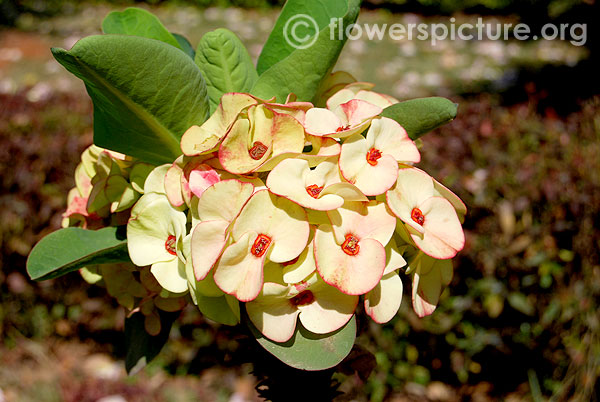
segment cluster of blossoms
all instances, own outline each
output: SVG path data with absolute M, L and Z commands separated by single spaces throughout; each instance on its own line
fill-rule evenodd
M 298 319 L 307 330 L 323 335 L 341 328 L 351 319 L 362 295 L 365 312 L 375 321 L 382 324 L 393 318 L 400 306 L 403 290 L 400 269 L 412 277 L 412 299 L 414 311 L 421 317 L 433 313 L 443 288 L 452 280 L 452 258 L 463 248 L 465 240 L 461 224 L 467 209 L 456 195 L 413 164 L 421 161 L 418 148 L 399 123 L 380 114 L 398 100 L 372 91 L 372 84 L 354 82 L 346 73 L 330 75 L 321 107 L 289 97 L 283 104 L 242 93 L 225 93 L 217 109 L 203 125 L 190 127 L 181 137 L 182 156 L 170 164 L 154 167 L 96 147 L 86 150 L 76 173 L 77 188 L 72 191 L 65 224 L 115 225 L 126 220 L 129 255 L 134 266 L 120 269 L 135 291 L 123 291 L 122 304 L 145 311 L 147 329 L 155 331 L 152 307 L 171 311 L 183 307 L 187 293 L 203 314 L 218 322 L 233 325 L 240 321 L 240 302 L 244 302 L 249 319 L 268 338 L 280 343 L 292 338 Z M 111 290 L 105 272 L 99 272 Z M 87 269 L 87 278 L 95 273 Z

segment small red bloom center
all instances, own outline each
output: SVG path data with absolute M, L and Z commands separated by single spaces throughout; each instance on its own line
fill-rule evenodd
M 259 234 L 251 248 L 251 252 L 254 256 L 258 257 L 262 257 L 264 255 L 268 248 L 271 242 L 271 238 L 270 237 L 263 234 Z
M 411 217 L 413 220 L 414 221 L 420 225 L 423 225 L 425 221 L 425 217 L 420 209 L 414 207 L 411 213 Z
M 340 132 L 348 129 L 349 127 L 349 125 L 345 125 L 347 126 L 339 126 L 336 130 L 336 132 Z
M 259 160 L 264 156 L 268 149 L 268 147 L 262 143 L 258 141 L 257 141 L 255 142 L 254 142 L 252 147 L 249 151 L 249 154 L 251 158 L 255 160 Z
M 320 194 L 324 187 L 322 186 L 320 186 L 320 187 L 315 184 L 314 184 L 307 187 L 306 188 L 307 193 L 313 198 L 318 198 L 319 194 Z
M 378 158 L 379 160 L 382 156 L 381 152 L 378 149 L 372 148 L 367 152 L 366 159 L 370 165 L 375 166 L 378 164 Z
M 353 256 L 359 253 L 360 247 L 358 238 L 351 234 L 347 234 L 349 235 L 346 235 L 345 240 L 341 247 L 344 252 L 349 255 Z
M 294 306 L 302 306 L 310 304 L 315 300 L 313 293 L 309 290 L 304 290 L 306 291 L 303 291 L 297 295 L 290 299 L 290 303 Z
M 177 255 L 176 250 L 176 237 L 170 234 L 165 242 L 165 247 L 166 251 L 172 255 Z

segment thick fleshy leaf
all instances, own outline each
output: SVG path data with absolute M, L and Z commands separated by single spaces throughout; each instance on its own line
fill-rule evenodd
M 235 34 L 227 29 L 220 28 L 204 35 L 198 45 L 195 58 L 196 63 L 202 72 L 207 85 L 211 108 L 211 113 L 215 111 L 220 102 L 222 95 L 226 93 L 236 92 L 249 93 L 259 76 L 254 67 L 252 60 L 243 44 Z
M 197 302 L 198 308 L 203 315 L 208 318 L 219 323 L 232 326 L 237 325 L 240 321 L 240 315 L 239 302 L 233 298 L 235 304 L 232 305 L 228 299 L 232 296 L 224 295 L 217 297 L 208 297 L 200 295 L 197 295 Z
M 179 312 L 169 312 L 159 311 L 158 313 L 160 320 L 160 333 L 155 336 L 148 334 L 145 329 L 144 323 L 145 319 L 143 314 L 140 311 L 135 313 L 125 319 L 125 339 L 126 353 L 125 364 L 128 374 L 133 375 L 138 372 L 157 356 L 168 339 L 172 324 L 179 316 Z
M 130 261 L 127 249 L 124 227 L 109 227 L 93 231 L 72 227 L 59 230 L 48 235 L 38 242 L 30 253 L 27 262 L 27 271 L 32 280 L 44 280 L 58 277 L 88 265 L 124 262 Z
M 263 336 L 249 320 L 245 321 L 260 345 L 284 363 L 294 368 L 313 371 L 322 370 L 333 367 L 340 363 L 350 352 L 354 343 L 356 335 L 356 322 L 354 316 L 344 327 L 332 333 L 319 335 L 312 333 L 307 330 L 298 322 L 295 332 L 291 339 L 284 343 L 276 343 Z
M 296 50 L 286 38 L 286 34 L 291 40 L 295 37 L 303 38 L 307 36 L 311 37 L 317 33 L 317 29 L 322 30 L 329 24 L 332 18 L 337 18 L 342 17 L 347 7 L 347 0 L 311 0 L 307 1 L 289 0 L 285 4 L 271 33 L 262 50 L 257 63 L 257 70 L 261 74 Z M 303 15 L 312 17 L 318 26 L 312 26 L 311 22 L 306 19 L 299 19 L 298 27 L 294 27 L 294 21 L 298 20 L 298 15 Z
M 290 93 L 294 93 L 299 101 L 311 101 L 316 95 L 324 78 L 328 76 L 336 62 L 347 38 L 344 33 L 340 38 L 335 26 L 327 25 L 320 32 L 311 46 L 304 48 L 271 51 L 269 46 L 265 52 L 265 56 L 270 60 L 264 64 L 261 61 L 260 76 L 251 92 L 260 98 L 267 99 L 275 96 L 279 102 L 283 102 Z M 304 11 L 309 3 L 319 4 L 324 7 L 328 4 L 334 5 L 334 13 L 327 13 L 325 24 L 329 23 L 329 17 L 342 17 L 341 23 L 345 27 L 355 22 L 359 12 L 360 0 L 331 1 L 313 0 L 309 2 L 298 0 L 287 3 L 296 6 L 280 18 L 281 25 L 273 30 L 274 34 L 280 37 L 284 35 L 283 28 L 295 15 L 308 14 Z
M 179 140 L 189 126 L 202 124 L 208 116 L 209 108 L 205 82 L 200 71 L 191 59 L 180 50 L 162 42 L 141 37 L 120 35 L 101 35 L 88 37 L 77 42 L 70 51 L 57 48 L 52 49 L 54 57 L 68 70 L 84 81 L 94 104 L 94 143 L 102 147 L 123 153 L 153 164 L 170 163 L 181 153 Z
M 105 34 L 117 34 L 143 37 L 158 40 L 180 49 L 183 50 L 176 38 L 165 28 L 158 18 L 151 13 L 143 9 L 133 7 L 125 9 L 123 12 L 115 11 L 108 14 L 104 19 L 102 23 L 102 29 Z
M 176 39 L 178 43 L 180 48 L 191 58 L 194 59 L 195 57 L 195 51 L 190 43 L 188 39 L 181 35 L 173 32 L 171 32 L 171 35 Z
M 437 97 L 429 97 L 409 100 L 392 105 L 383 110 L 382 116 L 390 118 L 398 122 L 406 131 L 410 138 L 414 140 L 427 133 L 451 121 L 456 117 L 458 105 L 445 98 Z

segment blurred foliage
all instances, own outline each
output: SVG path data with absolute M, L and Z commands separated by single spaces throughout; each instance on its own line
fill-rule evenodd
M 460 12 L 488 14 L 493 13 L 512 14 L 521 14 L 525 9 L 539 17 L 544 16 L 556 18 L 582 5 L 587 6 L 595 4 L 593 0 L 458 0 L 363 0 L 363 7 L 383 9 L 388 9 L 395 12 L 409 12 L 429 14 L 450 14 Z M 21 13 L 25 13 L 41 15 L 55 15 L 78 6 L 80 2 L 72 0 L 0 0 L 0 25 L 12 25 Z M 279 7 L 284 4 L 286 0 L 103 0 L 99 2 L 106 2 L 124 6 L 144 3 L 152 5 L 165 3 L 192 5 L 200 7 L 227 7 L 258 8 Z M 96 3 L 100 0 L 87 0 L 86 3 Z
M 540 393 L 568 399 L 591 400 L 600 372 L 598 301 L 600 297 L 599 233 L 595 228 L 600 218 L 600 97 L 582 103 L 580 111 L 559 119 L 550 109 L 540 116 L 534 93 L 528 103 L 503 108 L 486 95 L 461 101 L 458 119 L 423 140 L 423 167 L 454 189 L 470 208 L 466 221 L 467 245 L 456 261 L 454 279 L 433 316 L 420 320 L 413 314 L 407 294 L 398 316 L 385 327 L 361 320 L 360 346 L 374 354 L 377 365 L 367 381 L 359 375 L 335 375 L 347 397 L 380 401 L 401 389 L 420 398 L 431 397 L 432 388 L 452 399 L 479 393 L 492 398 L 526 394 L 538 388 Z M 92 342 L 93 348 L 123 357 L 121 334 L 124 313 L 102 288 L 88 285 L 75 274 L 43 283 L 31 283 L 25 276 L 25 259 L 34 242 L 59 226 L 67 191 L 73 184 L 72 173 L 82 150 L 91 142 L 91 107 L 88 99 L 54 94 L 42 100 L 30 100 L 26 89 L 13 95 L 0 95 L 0 173 L 2 188 L 0 199 L 0 344 L 9 351 L 27 338 L 37 341 L 52 338 Z M 174 375 L 201 374 L 208 368 L 241 367 L 258 357 L 242 330 L 211 326 L 193 309 L 188 309 L 172 334 L 172 342 L 148 370 L 164 367 Z

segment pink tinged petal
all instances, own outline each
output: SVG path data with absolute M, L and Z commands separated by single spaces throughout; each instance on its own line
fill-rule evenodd
M 441 292 L 441 279 L 439 274 L 431 273 L 427 275 L 421 275 L 420 271 L 418 268 L 414 275 L 413 280 L 412 299 L 414 312 L 421 318 L 430 315 L 435 311 Z
M 190 156 L 199 155 L 211 151 L 216 148 L 228 131 L 241 111 L 250 106 L 259 102 L 248 94 L 236 93 L 227 93 L 222 96 L 220 105 L 210 118 L 201 126 L 191 126 L 183 135 L 181 141 L 181 148 L 184 154 Z
M 398 102 L 397 100 L 392 97 L 372 91 L 368 90 L 361 90 L 356 94 L 355 99 L 366 101 L 374 105 L 384 109 Z
M 340 128 L 344 129 L 347 125 L 347 121 L 341 119 L 334 113 L 328 109 L 320 108 L 314 108 L 307 111 L 304 123 L 304 128 L 307 134 L 319 137 L 334 135 Z
M 164 184 L 165 192 L 169 201 L 174 207 L 178 207 L 183 206 L 185 202 L 183 194 L 182 182 L 183 172 L 182 168 L 175 162 L 174 162 L 167 172 L 164 178 Z
M 341 150 L 341 146 L 336 140 L 332 138 L 312 136 L 307 134 L 306 138 L 307 142 L 312 146 L 312 150 L 309 152 L 301 154 L 299 157 L 309 161 L 311 167 L 317 166 L 322 161 L 329 157 L 333 157 L 339 155 Z
M 288 114 L 273 112 L 272 130 L 273 146 L 273 156 L 286 153 L 301 153 L 303 149 L 305 140 L 304 135 L 304 127 L 294 118 Z
M 400 168 L 398 172 L 398 179 L 395 186 L 386 193 L 387 203 L 392 213 L 400 219 L 417 233 L 422 233 L 423 229 L 421 225 L 413 220 L 412 215 L 413 209 L 418 207 L 429 198 L 434 195 L 433 179 L 424 172 L 419 169 L 413 168 Z
M 375 288 L 365 295 L 364 305 L 366 313 L 376 322 L 382 324 L 391 320 L 396 314 L 399 309 L 402 300 L 403 286 L 402 281 L 397 271 L 393 271 L 384 276 Z
M 440 196 L 448 200 L 452 204 L 456 211 L 460 221 L 462 223 L 464 222 L 464 218 L 467 212 L 467 208 L 463 201 L 459 197 L 446 187 L 439 182 L 433 178 L 434 184 L 434 191 L 435 195 Z
M 384 276 L 401 268 L 407 265 L 407 262 L 399 251 L 397 246 L 395 240 L 391 240 L 389 244 L 386 247 L 386 257 L 387 255 L 386 266 L 384 272 Z
M 345 201 L 352 201 L 367 202 L 368 200 L 365 194 L 362 193 L 359 188 L 352 184 L 348 183 L 341 182 L 330 185 L 323 189 L 321 193 L 321 198 L 329 194 L 334 194 L 340 197 Z
M 165 183 L 165 178 L 168 171 L 172 165 L 168 164 L 164 164 L 153 169 L 150 173 L 146 179 L 144 183 L 144 193 L 149 193 L 153 192 L 161 194 L 166 194 Z
M 165 196 L 154 193 L 149 193 L 140 198 L 132 210 L 130 219 L 127 225 L 127 234 L 129 255 L 133 263 L 138 266 L 144 266 L 159 262 L 169 261 L 173 259 L 173 255 L 166 248 L 166 242 L 170 236 L 180 238 L 185 235 L 186 214 L 173 209 Z
M 367 238 L 375 239 L 382 245 L 387 245 L 391 238 L 396 226 L 396 218 L 389 211 L 385 203 L 375 201 L 371 201 L 367 203 L 355 202 L 347 202 L 343 207 L 335 211 L 329 211 L 328 214 L 334 229 L 336 237 L 340 245 L 347 233 L 353 233 L 361 240 Z
M 203 221 L 214 220 L 221 220 L 230 223 L 238 216 L 241 210 L 251 196 L 254 190 L 254 185 L 233 179 L 217 182 L 203 193 L 198 202 L 197 209 L 199 219 Z
M 282 278 L 284 282 L 290 284 L 302 282 L 304 280 L 316 270 L 316 264 L 314 254 L 313 242 L 311 240 L 308 245 L 298 257 L 298 258 L 282 264 L 283 267 L 282 272 Z
M 347 117 L 348 124 L 353 127 L 360 125 L 367 121 L 369 121 L 380 114 L 383 110 L 383 109 L 370 103 L 360 100 L 354 99 L 339 106 Z
M 214 279 L 218 287 L 226 293 L 236 297 L 240 301 L 246 302 L 255 299 L 260 292 L 263 284 L 263 267 L 268 250 L 259 257 L 255 256 L 251 251 L 254 244 L 258 237 L 257 232 L 247 232 L 236 242 L 226 248 L 215 268 Z
M 452 258 L 464 247 L 465 239 L 461 225 L 455 210 L 450 202 L 444 198 L 440 197 L 431 197 L 422 204 L 420 208 L 425 217 L 423 226 L 424 230 L 423 236 L 417 235 L 411 235 L 414 242 L 421 250 L 433 258 L 442 259 Z
M 287 342 L 293 335 L 295 330 L 297 318 L 300 312 L 289 300 L 287 295 L 289 287 L 274 283 L 265 283 L 262 293 L 254 300 L 246 304 L 246 310 L 251 321 L 264 336 L 276 342 Z
M 320 225 L 316 232 L 314 243 L 315 257 L 318 271 L 325 282 L 337 288 L 342 292 L 349 295 L 360 295 L 366 293 L 376 286 L 382 276 L 385 266 L 385 250 L 381 243 L 376 240 L 367 238 L 359 238 L 357 253 L 351 256 L 345 252 L 342 245 L 337 243 L 331 225 Z
M 180 261 L 176 256 L 169 261 L 153 263 L 151 267 L 151 271 L 158 283 L 166 290 L 173 293 L 182 293 L 188 291 L 188 286 L 187 277 L 185 271 L 185 264 Z
M 252 172 L 264 162 L 268 159 L 270 152 L 271 140 L 265 142 L 258 140 L 251 143 L 249 141 L 251 125 L 249 119 L 241 118 L 235 122 L 233 126 L 219 148 L 219 158 L 220 162 L 227 171 L 234 174 L 243 174 Z
M 412 162 L 416 163 L 420 161 L 420 154 L 415 144 L 408 136 L 405 130 L 400 124 L 393 120 L 385 117 L 381 117 L 372 121 L 371 126 L 367 134 L 367 140 L 369 147 L 377 149 L 383 153 L 390 155 L 398 162 Z
M 195 278 L 199 281 L 205 278 L 219 258 L 227 242 L 227 230 L 230 222 L 218 220 L 219 221 L 204 221 L 197 224 L 192 233 L 191 246 L 191 256 L 194 269 Z
M 285 197 L 298 204 L 306 208 L 318 210 L 328 210 L 335 209 L 342 205 L 344 201 L 342 198 L 336 195 L 321 198 L 319 194 L 323 188 L 325 177 L 317 177 L 309 178 L 312 172 L 307 161 L 300 159 L 286 159 L 279 163 L 270 173 L 267 180 L 267 186 L 272 193 Z M 314 193 L 316 197 L 311 196 L 310 190 L 314 187 L 319 191 Z M 319 165 L 315 170 L 320 169 Z
M 190 192 L 195 196 L 200 197 L 208 187 L 220 181 L 220 177 L 216 170 L 206 164 L 198 164 L 188 167 L 187 165 L 184 171 L 184 175 L 187 179 Z
M 270 237 L 273 245 L 269 258 L 273 262 L 284 262 L 292 260 L 304 250 L 309 237 L 309 226 L 306 213 L 302 207 L 285 198 L 274 195 L 264 189 L 255 193 L 249 200 L 236 220 L 232 230 L 232 234 L 235 240 L 248 231 L 253 231 Z
M 301 313 L 299 319 L 304 327 L 311 332 L 321 334 L 326 334 L 337 330 L 342 327 L 353 317 L 358 301 L 358 296 L 344 294 L 334 287 L 328 285 L 321 280 L 307 289 L 313 294 L 314 300 L 311 304 L 297 306 Z

